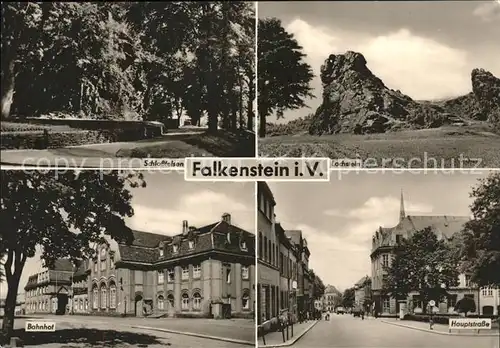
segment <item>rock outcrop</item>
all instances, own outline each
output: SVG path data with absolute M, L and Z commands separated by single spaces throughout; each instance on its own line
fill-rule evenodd
M 401 129 L 435 128 L 447 124 L 461 121 L 465 118 L 484 119 L 488 118 L 491 110 L 498 106 L 498 80 L 490 73 L 478 69 L 473 71 L 472 75 L 473 93 L 465 96 L 441 103 L 425 102 L 418 102 L 398 91 L 390 89 L 366 67 L 366 61 L 362 54 L 350 51 L 340 55 L 330 55 L 321 68 L 321 79 L 323 87 L 323 101 L 312 118 L 308 132 L 315 135 L 341 133 L 353 133 L 357 134 L 378 133 Z

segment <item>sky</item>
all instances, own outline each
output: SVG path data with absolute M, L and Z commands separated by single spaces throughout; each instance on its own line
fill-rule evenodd
M 133 196 L 131 204 L 134 210 L 134 216 L 127 221 L 129 227 L 136 230 L 169 235 L 177 234 L 182 232 L 182 221 L 187 220 L 189 225 L 200 227 L 220 220 L 223 213 L 230 213 L 233 224 L 255 234 L 255 184 L 251 182 L 233 182 L 229 183 L 221 182 L 184 182 L 184 173 L 162 173 L 144 174 L 147 188 L 136 188 L 131 191 Z M 27 260 L 21 279 L 19 292 L 24 292 L 23 288 L 27 282 L 29 276 L 38 272 L 43 268 L 37 253 L 34 258 Z M 7 285 L 3 282 L 0 286 L 0 298 L 5 298 L 7 289 Z
M 473 68 L 484 68 L 500 78 L 500 1 L 393 1 L 347 2 L 338 1 L 322 2 L 311 1 L 293 2 L 258 2 L 258 18 L 275 17 L 281 20 L 285 29 L 293 34 L 307 55 L 306 61 L 311 65 L 316 76 L 311 85 L 316 98 L 307 102 L 310 108 L 288 111 L 280 122 L 285 122 L 314 112 L 321 102 L 322 87 L 319 78 L 320 66 L 330 54 L 342 54 L 349 50 L 362 53 L 367 61 L 367 65 L 374 74 L 381 78 L 388 87 L 402 92 L 417 100 L 428 100 L 443 99 L 462 95 L 471 91 L 470 75 Z M 274 118 L 269 121 L 277 122 Z
M 277 221 L 281 223 L 285 230 L 297 229 L 302 231 L 311 253 L 309 267 L 327 284 L 334 285 L 341 291 L 352 286 L 365 275 L 371 275 L 370 251 L 372 234 L 380 227 L 393 227 L 398 223 L 399 215 L 401 190 L 403 190 L 406 215 L 446 215 L 471 216 L 469 207 L 472 202 L 469 194 L 479 178 L 487 176 L 486 172 L 478 174 L 453 174 L 440 173 L 416 174 L 412 172 L 380 172 L 376 174 L 351 172 L 342 176 L 340 180 L 332 175 L 329 183 L 321 182 L 292 183 L 284 182 L 268 182 L 276 201 L 275 212 Z

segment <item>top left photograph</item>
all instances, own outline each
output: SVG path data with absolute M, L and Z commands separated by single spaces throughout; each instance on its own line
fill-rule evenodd
M 147 158 L 180 159 L 187 157 L 255 157 L 255 70 L 255 3 L 242 1 L 160 2 L 23 2 L 1 3 L 1 162 L 3 166 L 70 167 L 135 167 Z

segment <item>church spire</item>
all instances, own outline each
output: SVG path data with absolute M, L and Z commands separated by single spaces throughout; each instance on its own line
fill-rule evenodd
M 402 221 L 406 216 L 404 205 L 404 203 L 403 190 L 401 189 L 400 207 L 400 221 Z

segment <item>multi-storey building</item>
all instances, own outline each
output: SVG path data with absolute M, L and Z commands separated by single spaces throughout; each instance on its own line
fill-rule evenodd
M 371 302 L 371 278 L 367 275 L 362 277 L 359 281 L 355 283 L 354 289 L 355 293 L 355 306 L 363 309 L 366 311 L 370 310 Z
M 110 315 L 159 316 L 192 316 L 221 318 L 234 317 L 253 317 L 255 302 L 255 235 L 232 224 L 231 215 L 226 213 L 221 220 L 199 228 L 191 226 L 183 220 L 181 233 L 170 236 L 138 231 L 132 231 L 134 239 L 131 244 L 119 243 L 109 239 L 107 243 L 98 246 L 95 258 L 77 267 L 69 280 L 68 288 L 72 286 L 74 299 L 73 312 Z
M 290 237 L 286 235 L 285 231 L 280 223 L 275 223 L 275 231 L 279 241 L 279 254 L 280 276 L 280 309 L 286 309 L 290 312 L 296 315 L 298 314 L 297 302 L 298 280 L 297 254 L 298 254 L 297 250 Z
M 309 262 L 310 252 L 307 245 L 307 240 L 303 236 L 301 230 L 286 230 L 285 233 L 295 247 L 297 255 L 297 275 L 298 281 L 297 292 L 297 308 L 299 313 L 306 311 L 312 311 L 314 307 L 312 300 L 313 295 L 310 289 L 311 279 L 310 281 Z
M 335 308 L 340 305 L 342 295 L 335 286 L 331 285 L 326 285 L 324 294 L 322 297 L 322 309 L 323 311 L 327 311 L 334 312 Z
M 55 260 L 53 267 L 48 268 L 36 274 L 29 277 L 25 288 L 25 304 L 27 313 L 55 313 L 62 314 L 68 312 L 71 307 L 71 290 L 74 267 L 70 260 L 64 259 Z
M 484 287 L 480 289 L 479 301 L 480 307 L 480 315 L 493 315 L 498 316 L 500 312 L 500 288 L 490 287 Z
M 382 291 L 385 280 L 387 267 L 390 267 L 393 257 L 394 250 L 403 238 L 409 238 L 413 233 L 428 228 L 432 229 L 439 239 L 447 239 L 452 238 L 453 234 L 462 230 L 469 217 L 463 216 L 407 216 L 405 212 L 403 195 L 401 192 L 400 215 L 400 221 L 395 227 L 389 228 L 384 228 L 380 227 L 373 236 L 372 240 L 371 263 L 372 268 L 371 282 L 372 292 L 375 310 L 379 313 L 383 314 L 395 315 L 399 312 L 400 308 L 410 312 L 418 312 L 424 309 L 426 305 L 421 300 L 417 292 L 410 293 L 408 299 L 404 301 L 398 301 L 390 296 L 384 295 Z M 476 308 L 479 308 L 479 290 L 472 284 L 471 284 L 467 275 L 463 274 L 459 278 L 459 285 L 448 290 L 449 295 L 445 302 L 438 304 L 439 312 L 453 312 L 456 302 L 463 297 L 470 297 L 474 299 L 476 303 Z
M 259 303 L 257 309 L 257 319 L 259 324 L 263 321 L 271 319 L 279 314 L 280 304 L 280 247 L 279 240 L 275 232 L 275 219 L 274 208 L 276 204 L 273 194 L 268 185 L 264 182 L 258 182 L 258 188 L 257 192 L 258 202 L 258 215 L 257 219 L 258 227 L 258 277 L 257 290 Z

